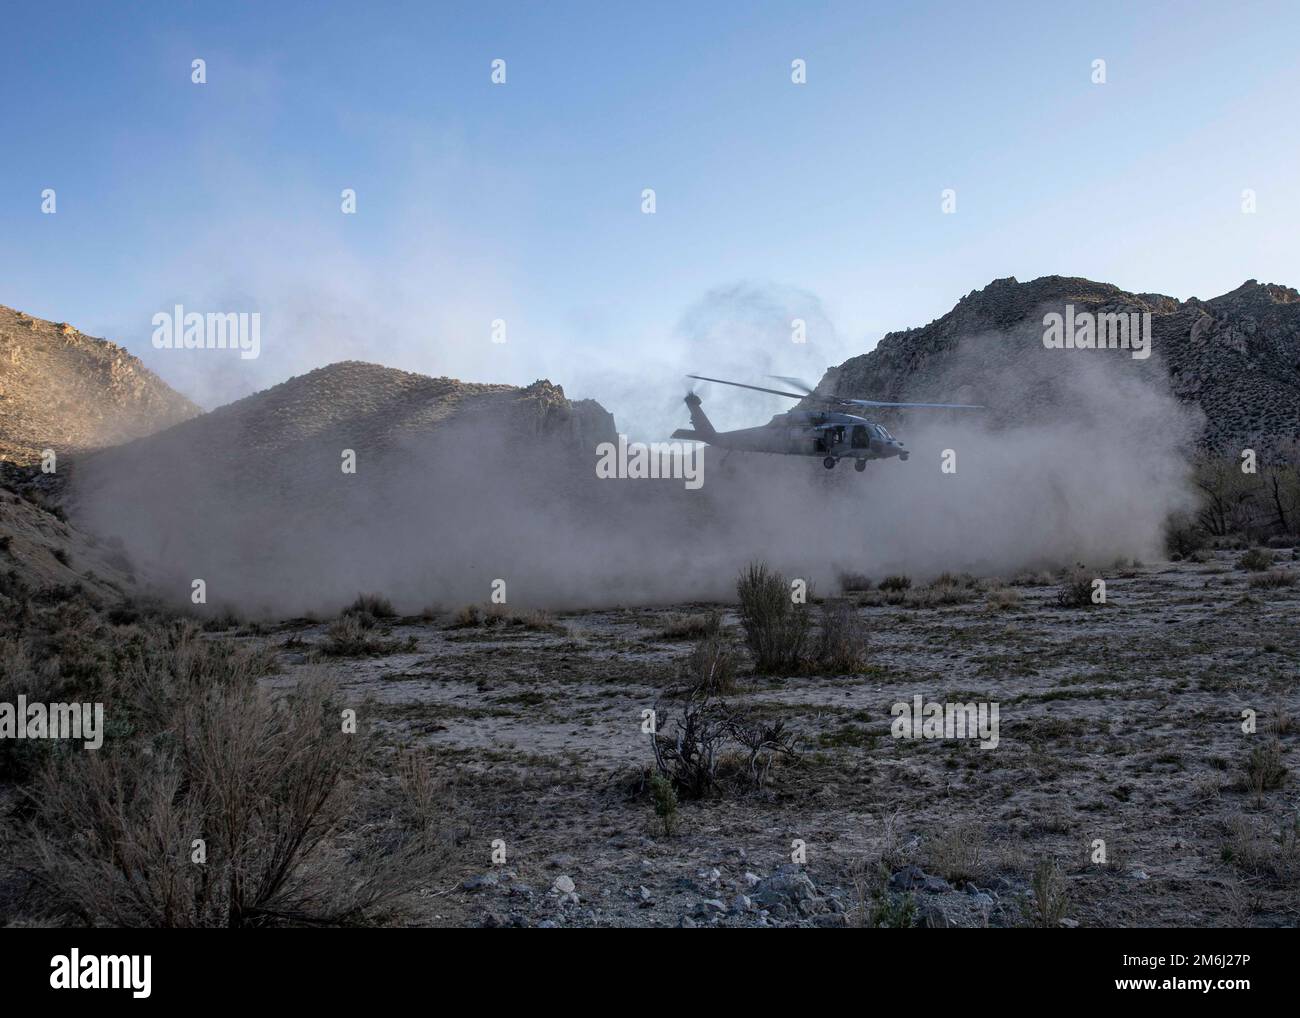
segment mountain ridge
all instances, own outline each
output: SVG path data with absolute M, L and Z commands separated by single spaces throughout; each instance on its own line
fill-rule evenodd
M 1186 408 L 1205 417 L 1194 444 L 1213 453 L 1234 454 L 1248 447 L 1270 457 L 1289 456 L 1300 435 L 1300 294 L 1292 287 L 1250 279 L 1232 291 L 1206 300 L 1126 291 L 1113 284 L 1052 274 L 1023 283 L 1013 277 L 999 278 L 959 299 L 953 309 L 924 326 L 889 332 L 874 349 L 828 369 L 816 391 L 863 398 L 991 403 L 991 418 L 999 424 L 1031 420 L 1062 396 L 1062 376 L 1070 374 L 1068 358 L 1113 358 L 1107 369 L 1114 375 L 1144 376 L 1147 385 L 1164 386 Z M 1044 313 L 1061 312 L 1069 304 L 1080 312 L 1132 312 L 1151 315 L 1151 366 L 1131 357 L 1131 351 L 1043 350 Z M 1026 391 L 1017 399 L 1008 382 L 1017 381 Z M 1066 400 L 1063 408 L 1070 413 L 1076 405 Z

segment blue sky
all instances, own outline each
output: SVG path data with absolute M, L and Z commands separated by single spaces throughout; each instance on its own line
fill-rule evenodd
M 5 154 L 0 170 L 0 302 L 121 342 L 183 390 L 210 406 L 344 356 L 474 380 L 526 383 L 542 375 L 642 422 L 680 398 L 682 371 L 808 374 L 871 348 L 886 331 L 925 323 L 998 276 L 1083 275 L 1136 290 L 1209 298 L 1252 278 L 1298 286 L 1300 7 L 1294 3 L 494 4 L 54 4 L 10 5 L 0 77 Z M 261 310 L 264 354 L 258 361 L 150 348 L 151 315 L 178 302 L 197 310 Z M 795 314 L 809 321 L 809 344 L 792 350 L 787 323 Z M 357 190 L 358 214 L 340 214 L 342 188 Z M 57 214 L 41 214 L 42 189 L 57 190 Z M 190 83 L 192 59 L 207 61 L 207 84 Z M 491 320 L 507 321 L 507 343 L 490 343 Z M 506 85 L 490 83 L 490 62 L 506 60 Z M 793 59 L 807 61 L 807 85 L 790 82 Z M 957 190 L 957 213 L 941 213 L 942 189 Z M 1257 192 L 1257 214 L 1241 214 L 1243 189 Z M 641 213 L 641 190 L 656 191 L 656 214 Z M 1106 84 L 1090 81 L 1095 58 L 1106 60 Z

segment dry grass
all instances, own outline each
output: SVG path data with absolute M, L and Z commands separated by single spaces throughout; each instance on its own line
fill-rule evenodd
M 1281 589 L 1294 587 L 1300 580 L 1300 574 L 1293 572 L 1277 569 L 1272 569 L 1266 572 L 1256 573 L 1249 578 L 1248 587 L 1256 589 Z
M 697 639 L 712 636 L 721 630 L 722 614 L 718 611 L 692 615 L 676 614 L 663 617 L 659 634 L 663 640 L 678 640 Z
M 987 592 L 985 600 L 988 607 L 995 610 L 1009 610 L 1019 607 L 1022 598 L 1019 592 L 1012 588 L 998 588 Z
M 402 641 L 385 639 L 372 631 L 375 624 L 373 617 L 368 614 L 345 614 L 328 626 L 324 641 L 316 648 L 319 654 L 326 657 L 356 657 L 394 653 L 413 650 L 416 645 L 414 636 Z
M 496 604 L 483 605 L 473 604 L 462 607 L 456 612 L 448 628 L 454 629 L 485 628 L 521 629 L 530 631 L 566 634 L 567 629 L 553 620 L 547 613 L 539 611 L 517 611 L 504 605 Z
M 989 854 L 984 830 L 975 824 L 960 823 L 953 825 L 933 840 L 928 849 L 928 866 L 954 885 L 980 881 L 989 874 Z
M 1233 816 L 1227 823 L 1227 833 L 1220 852 L 1222 860 L 1230 863 L 1251 878 L 1268 878 L 1287 886 L 1293 886 L 1300 882 L 1300 812 L 1295 812 L 1272 830 L 1262 822 L 1243 816 Z
M 1281 787 L 1288 774 L 1288 769 L 1283 760 L 1281 744 L 1278 738 L 1273 737 L 1251 749 L 1245 763 L 1240 783 L 1243 788 L 1257 795 Z
M 1033 894 L 1032 903 L 1026 903 L 1027 918 L 1031 925 L 1041 928 L 1058 928 L 1069 906 L 1069 898 L 1066 878 L 1055 858 L 1044 858 L 1037 864 L 1031 883 Z

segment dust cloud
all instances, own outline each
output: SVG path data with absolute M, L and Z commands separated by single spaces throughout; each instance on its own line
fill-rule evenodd
M 885 421 L 911 452 L 910 461 L 874 461 L 860 474 L 846 461 L 828 472 L 817 458 L 704 451 L 704 484 L 689 491 L 681 479 L 597 479 L 595 451 L 565 433 L 534 434 L 491 401 L 359 453 L 357 475 L 342 474 L 338 455 L 348 436 L 327 431 L 278 444 L 275 435 L 241 433 L 238 405 L 80 463 L 71 511 L 94 532 L 119 538 L 144 579 L 168 601 L 188 602 L 193 579 L 205 580 L 209 606 L 265 618 L 334 612 L 363 590 L 384 593 L 404 613 L 487 601 L 495 580 L 505 580 L 509 605 L 558 609 L 732 599 L 737 572 L 758 558 L 831 594 L 841 573 L 907 573 L 919 582 L 944 570 L 1007 576 L 1022 569 L 1160 556 L 1161 524 L 1169 512 L 1189 504 L 1185 451 L 1198 422 L 1168 394 L 1157 356 L 1139 363 L 1120 351 L 1044 351 L 1035 334 L 972 337 L 959 345 L 927 398 L 977 397 L 990 411 L 907 411 Z M 945 449 L 955 454 L 956 472 L 941 471 Z M 688 424 L 684 406 L 674 424 Z

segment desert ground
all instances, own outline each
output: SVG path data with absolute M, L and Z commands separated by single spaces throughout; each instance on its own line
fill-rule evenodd
M 1271 572 L 1243 569 L 1240 550 L 1219 549 L 1182 562 L 1116 563 L 1105 569 L 1106 604 L 1061 607 L 1061 577 L 1039 572 L 1003 580 L 945 577 L 936 585 L 845 593 L 866 630 L 866 664 L 859 674 L 749 675 L 734 606 L 698 604 L 543 615 L 500 608 L 367 620 L 357 647 L 325 620 L 232 628 L 211 638 L 249 642 L 274 653 L 274 686 L 324 672 L 386 744 L 425 754 L 456 843 L 444 870 L 401 903 L 401 923 L 530 926 L 851 925 L 1008 926 L 1042 923 L 1041 900 L 1051 898 L 1052 926 L 1293 926 L 1300 918 L 1297 801 L 1285 769 L 1296 742 L 1299 589 L 1293 551 L 1277 548 Z M 797 756 L 779 759 L 764 785 L 682 801 L 668 835 L 645 786 L 655 760 L 641 714 L 689 671 L 693 641 L 713 625 L 714 614 L 739 660 L 736 688 L 725 701 L 750 716 L 783 720 L 797 737 Z M 999 703 L 1001 732 L 996 749 L 969 741 L 892 738 L 891 706 L 919 694 L 929 701 Z M 1242 731 L 1247 710 L 1257 714 L 1254 734 Z

